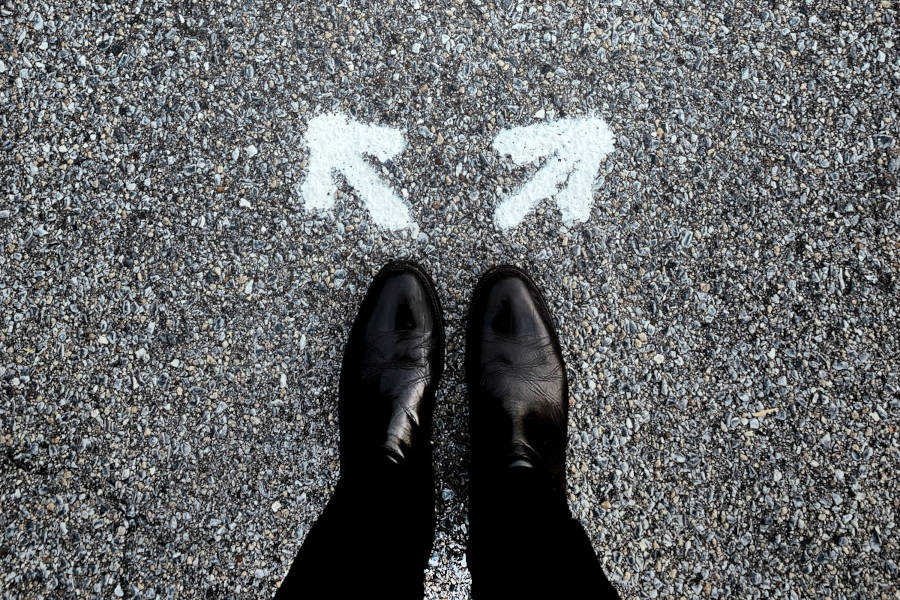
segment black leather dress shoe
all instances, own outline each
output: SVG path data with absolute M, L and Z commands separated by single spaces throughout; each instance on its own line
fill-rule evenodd
M 503 478 L 509 470 L 532 469 L 538 478 L 547 482 L 547 491 L 565 503 L 565 464 L 568 394 L 565 366 L 551 315 L 541 294 L 529 276 L 514 266 L 498 266 L 484 275 L 477 286 L 471 305 L 467 330 L 466 369 L 470 407 L 472 504 L 477 505 L 483 485 Z
M 466 366 L 469 394 L 471 446 L 468 563 L 472 577 L 472 597 L 478 600 L 509 598 L 524 600 L 554 598 L 619 598 L 606 578 L 585 531 L 571 515 L 566 501 L 565 462 L 568 398 L 567 377 L 558 339 L 546 303 L 532 280 L 518 268 L 503 265 L 488 272 L 478 283 L 470 309 L 467 333 Z
M 435 392 L 443 366 L 444 334 L 439 301 L 428 275 L 415 264 L 397 262 L 386 265 L 376 276 L 365 295 L 347 341 L 340 377 L 339 407 L 341 477 L 326 508 L 308 534 L 276 597 L 287 599 L 375 598 L 422 599 L 424 592 L 424 574 L 433 541 L 435 520 L 433 472 L 431 461 L 431 424 Z
M 431 425 L 435 392 L 443 368 L 444 332 L 439 300 L 429 276 L 416 263 L 392 262 L 381 269 L 368 289 L 351 330 L 342 363 L 339 396 L 340 449 L 342 477 L 351 477 L 372 471 L 373 465 L 394 464 L 418 474 L 431 474 Z

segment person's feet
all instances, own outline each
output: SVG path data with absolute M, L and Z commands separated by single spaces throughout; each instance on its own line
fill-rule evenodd
M 369 287 L 350 332 L 342 363 L 339 396 L 340 444 L 341 470 L 344 477 L 368 472 L 375 463 L 396 464 L 423 473 L 431 473 L 430 435 L 435 391 L 443 367 L 444 335 L 439 300 L 428 275 L 414 263 L 392 262 L 382 268 Z
M 444 336 L 439 301 L 428 276 L 413 264 L 392 262 L 377 275 L 365 297 L 351 331 L 344 356 L 340 385 L 341 480 L 323 515 L 309 533 L 279 593 L 279 597 L 362 597 L 421 598 L 424 591 L 424 573 L 434 535 L 434 495 L 430 432 L 435 392 L 442 369 Z M 606 579 L 583 529 L 570 515 L 565 497 L 565 457 L 568 397 L 565 367 L 549 311 L 533 281 L 515 267 L 497 267 L 483 276 L 474 295 L 467 328 L 466 369 L 469 390 L 472 455 L 467 554 L 474 598 L 572 598 L 596 591 L 594 597 L 617 598 Z M 358 572 L 352 578 L 341 572 L 351 561 Z
M 470 401 L 472 503 L 477 504 L 481 485 L 503 477 L 511 470 L 530 469 L 538 479 L 544 480 L 553 496 L 565 502 L 565 460 L 568 396 L 565 367 L 551 316 L 543 298 L 532 280 L 520 269 L 510 266 L 500 266 L 491 270 L 482 277 L 476 289 L 470 309 L 466 345 L 466 370 Z

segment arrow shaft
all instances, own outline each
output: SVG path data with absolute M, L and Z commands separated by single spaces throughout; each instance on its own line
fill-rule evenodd
M 545 164 L 518 192 L 505 198 L 498 207 L 495 213 L 495 221 L 500 227 L 505 229 L 516 225 L 543 199 L 555 195 L 559 185 L 563 183 L 571 170 L 572 166 L 566 161 L 554 155 Z
M 361 157 L 354 157 L 350 168 L 345 169 L 343 173 L 349 184 L 356 189 L 377 225 L 393 229 L 401 228 L 408 226 L 408 209 L 402 200 L 380 177 L 376 170 Z

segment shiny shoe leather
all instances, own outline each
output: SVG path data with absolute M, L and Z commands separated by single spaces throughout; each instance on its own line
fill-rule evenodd
M 381 269 L 368 289 L 351 330 L 343 357 L 339 393 L 340 451 L 342 477 L 353 478 L 371 473 L 374 466 L 394 464 L 430 479 L 431 469 L 430 433 L 435 393 L 443 367 L 444 335 L 440 304 L 431 279 L 418 265 L 406 262 L 393 262 Z
M 537 477 L 546 482 L 548 491 L 565 504 L 565 464 L 568 394 L 565 366 L 551 315 L 541 294 L 529 276 L 514 266 L 498 266 L 484 275 L 477 286 L 471 305 L 467 330 L 466 369 L 470 401 L 470 426 L 472 453 L 471 475 L 472 483 L 471 500 L 475 509 L 483 490 L 512 469 L 532 469 Z

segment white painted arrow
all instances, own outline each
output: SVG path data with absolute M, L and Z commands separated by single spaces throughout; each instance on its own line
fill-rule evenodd
M 307 210 L 327 210 L 333 208 L 337 189 L 336 172 L 340 172 L 365 205 L 378 226 L 396 230 L 414 226 L 408 207 L 398 195 L 383 181 L 374 167 L 366 160 L 365 155 L 371 156 L 383 162 L 405 150 L 406 142 L 401 130 L 384 126 L 370 125 L 351 120 L 340 114 L 333 113 L 315 116 L 308 124 L 306 142 L 310 152 L 308 174 L 300 189 Z
M 555 198 L 565 224 L 588 220 L 593 200 L 593 186 L 602 159 L 614 149 L 613 137 L 606 123 L 600 118 L 588 117 L 581 119 L 569 118 L 501 131 L 493 141 L 493 148 L 503 155 L 509 155 L 516 164 L 528 164 L 546 157 L 545 162 L 531 180 L 515 193 L 502 199 L 494 214 L 494 222 L 499 229 L 514 228 L 542 199 Z

